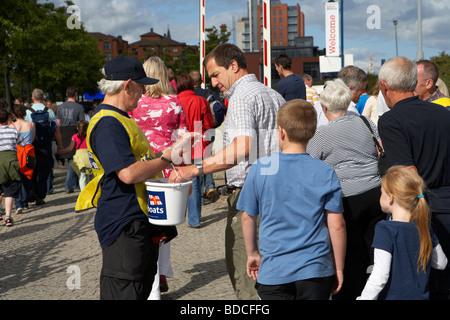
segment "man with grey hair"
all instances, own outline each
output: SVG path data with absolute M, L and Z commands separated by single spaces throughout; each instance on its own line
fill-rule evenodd
M 389 60 L 380 68 L 379 79 L 381 86 L 381 91 L 390 110 L 379 119 L 378 125 L 381 138 L 389 165 L 404 165 L 418 172 L 425 181 L 429 191 L 425 194 L 432 216 L 432 224 L 438 238 L 446 256 L 450 258 L 450 162 L 450 112 L 440 105 L 421 100 L 413 94 L 417 83 L 417 68 L 415 63 L 403 57 L 397 57 Z M 450 299 L 450 273 L 449 264 L 443 272 L 432 269 L 430 279 L 430 299 Z
M 33 104 L 31 108 L 26 111 L 25 120 L 31 122 L 37 113 L 41 113 L 46 119 L 41 119 L 42 126 L 45 136 L 48 132 L 49 136 L 44 139 L 41 135 L 40 125 L 36 123 L 35 125 L 36 129 L 35 140 L 33 144 L 35 148 L 36 164 L 33 172 L 32 181 L 32 190 L 35 197 L 35 205 L 41 205 L 45 204 L 44 198 L 45 199 L 47 192 L 47 181 L 53 167 L 54 161 L 52 150 L 52 146 L 53 134 L 58 147 L 62 146 L 60 129 L 57 123 L 56 117 L 53 111 L 44 105 L 44 92 L 40 89 L 37 88 L 32 91 L 32 96 Z M 51 132 L 46 131 L 51 128 Z
M 145 91 L 144 85 L 152 85 L 160 81 L 146 76 L 143 66 L 137 59 L 122 56 L 108 62 L 104 69 L 104 79 L 100 80 L 99 86 L 105 95 L 103 103 L 97 107 L 94 115 L 90 120 L 86 138 L 90 161 L 95 177 L 81 192 L 78 198 L 75 210 L 81 211 L 97 207 L 94 226 L 102 249 L 103 262 L 100 280 L 100 299 L 144 300 L 149 297 L 157 266 L 159 242 L 152 239 L 160 236 L 149 222 L 145 181 L 153 177 L 162 178 L 161 171 L 171 166 L 172 155 L 177 156 L 175 150 L 181 148 L 183 142 L 189 143 L 191 139 L 185 140 L 181 139 L 170 147 L 155 155 L 144 133 L 128 113 L 136 108 L 138 100 Z M 190 148 L 190 144 L 185 146 Z
M 338 78 L 344 81 L 344 83 L 348 86 L 352 93 L 352 100 L 350 103 L 348 110 L 349 113 L 353 113 L 359 116 L 359 113 L 356 107 L 356 103 L 358 103 L 361 95 L 364 93 L 368 81 L 367 74 L 363 70 L 355 66 L 350 65 L 343 68 L 338 74 Z

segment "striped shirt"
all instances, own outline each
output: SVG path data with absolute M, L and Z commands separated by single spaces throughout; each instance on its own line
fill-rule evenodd
M 363 121 L 359 116 L 350 115 L 346 115 L 333 120 L 328 125 L 319 127 L 315 135 L 309 142 L 307 148 L 307 152 L 314 157 L 324 161 L 333 167 L 340 180 L 342 189 L 343 196 L 346 197 L 360 194 L 381 185 L 381 179 L 378 173 L 378 165 L 377 152 L 369 130 Z M 369 119 L 373 131 L 377 139 L 379 139 L 378 130 L 374 123 Z
M 314 105 L 314 102 L 319 102 L 320 99 L 318 94 L 316 90 L 314 88 L 306 86 L 306 100 L 312 104 Z
M 0 126 L 0 152 L 3 151 L 17 151 L 16 143 L 17 144 L 23 146 L 27 145 L 24 139 L 20 133 L 15 129 L 10 127 L 7 125 L 2 125 L 4 126 Z
M 227 113 L 224 124 L 223 142 L 224 146 L 230 145 L 236 137 L 243 136 L 248 136 L 255 140 L 253 144 L 257 150 L 252 150 L 250 156 L 233 167 L 226 171 L 227 181 L 228 186 L 242 187 L 251 165 L 256 159 L 269 155 L 274 152 L 279 150 L 278 144 L 276 118 L 276 114 L 280 106 L 285 103 L 284 99 L 279 93 L 259 82 L 254 74 L 249 74 L 237 80 L 225 95 L 229 102 Z

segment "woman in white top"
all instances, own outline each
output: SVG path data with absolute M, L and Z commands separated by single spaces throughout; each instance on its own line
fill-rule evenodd
M 381 95 L 379 81 L 377 81 L 377 82 L 372 91 L 372 92 L 371 96 L 367 99 L 365 106 L 363 110 L 362 115 L 365 116 L 370 119 L 376 124 L 377 124 L 379 116 L 378 113 L 377 107 L 378 97 L 380 93 Z

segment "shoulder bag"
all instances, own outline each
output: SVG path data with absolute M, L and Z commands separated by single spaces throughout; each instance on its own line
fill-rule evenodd
M 378 171 L 380 176 L 382 177 L 386 172 L 389 167 L 386 157 L 385 152 L 382 147 L 379 143 L 373 132 L 369 122 L 368 121 L 365 116 L 360 116 L 360 117 L 369 129 L 371 133 L 371 136 L 375 144 L 375 146 L 378 151 Z

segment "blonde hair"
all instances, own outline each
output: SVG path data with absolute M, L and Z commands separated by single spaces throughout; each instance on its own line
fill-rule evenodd
M 393 196 L 395 201 L 403 208 L 407 210 L 411 213 L 410 221 L 415 222 L 419 233 L 420 241 L 420 249 L 418 259 L 417 272 L 421 266 L 423 271 L 426 272 L 426 267 L 431 255 L 432 249 L 432 244 L 430 232 L 430 212 L 426 201 L 423 195 L 426 189 L 424 181 L 416 172 L 404 166 L 392 166 L 382 178 L 382 187 L 387 193 Z
M 156 56 L 152 56 L 145 61 L 143 65 L 145 71 L 147 76 L 153 78 L 161 80 L 157 84 L 153 85 L 149 85 L 145 86 L 146 90 L 146 95 L 156 99 L 169 94 L 168 81 L 168 72 L 166 67 L 164 63 L 160 58 Z
M 308 102 L 302 99 L 294 99 L 287 102 L 280 107 L 277 113 L 277 125 L 284 129 L 290 141 L 298 143 L 307 144 L 309 140 L 313 137 L 316 131 L 317 121 L 317 114 L 313 106 Z

